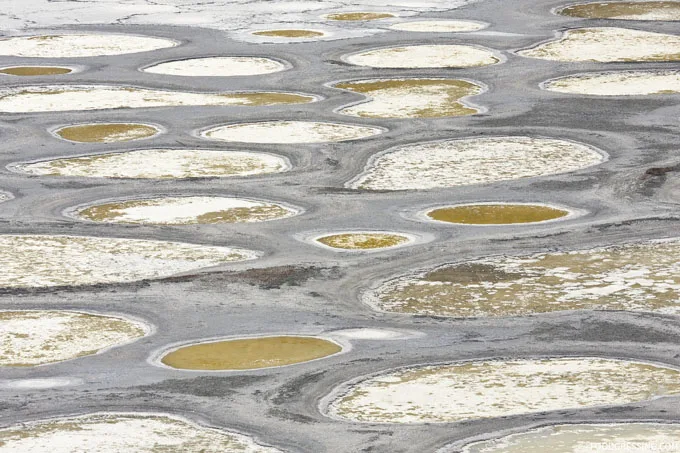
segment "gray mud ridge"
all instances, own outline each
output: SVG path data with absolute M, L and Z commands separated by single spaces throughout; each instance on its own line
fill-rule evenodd
M 566 95 L 539 90 L 539 82 L 579 72 L 611 70 L 611 65 L 596 63 L 566 64 L 519 57 L 511 52 L 553 38 L 555 31 L 582 26 L 583 20 L 553 15 L 550 10 L 566 2 L 484 0 L 453 11 L 423 14 L 417 18 L 478 20 L 492 24 L 487 30 L 468 34 L 386 32 L 374 36 L 294 44 L 256 44 L 233 40 L 221 31 L 177 26 L 78 26 L 68 30 L 136 33 L 181 40 L 181 46 L 144 53 L 77 60 L 89 69 L 66 76 L 70 84 L 137 84 L 156 89 L 291 91 L 322 95 L 321 102 L 288 106 L 252 107 L 187 107 L 0 115 L 0 189 L 15 197 L 0 204 L 0 234 L 61 234 L 179 241 L 264 251 L 260 259 L 160 280 L 123 284 L 2 292 L 0 309 L 64 309 L 126 314 L 153 323 L 156 332 L 128 346 L 44 367 L 0 369 L 0 426 L 65 415 L 104 411 L 165 412 L 253 436 L 260 442 L 289 452 L 434 452 L 447 445 L 500 432 L 566 422 L 680 420 L 680 397 L 669 397 L 615 407 L 590 408 L 444 424 L 389 425 L 356 423 L 326 417 L 320 409 L 321 400 L 339 385 L 362 376 L 411 365 L 502 357 L 594 356 L 656 362 L 680 368 L 680 319 L 660 314 L 580 311 L 507 318 L 457 319 L 378 312 L 362 302 L 361 295 L 389 279 L 418 270 L 489 256 L 575 250 L 677 236 L 680 213 L 680 173 L 676 156 L 680 146 L 680 98 L 676 95 L 608 99 Z M 533 135 L 584 142 L 608 153 L 609 161 L 572 173 L 429 191 L 376 192 L 346 189 L 344 184 L 360 173 L 371 156 L 394 146 L 442 139 L 501 135 Z M 250 177 L 157 181 L 20 175 L 4 168 L 11 163 L 131 149 L 184 148 L 266 151 L 287 157 L 294 166 L 290 172 Z M 392 329 L 420 334 L 394 341 L 354 340 L 350 351 L 321 360 L 280 368 L 225 373 L 187 372 L 153 366 L 147 359 L 170 344 L 210 338 L 280 334 L 329 335 L 346 328 Z M 63 210 L 106 198 L 161 196 L 222 195 L 282 201 L 304 208 L 304 214 L 281 221 L 247 224 L 182 226 L 108 225 L 74 221 L 62 216 Z M 363 99 L 360 95 L 324 86 L 332 82 L 382 77 L 453 77 L 480 81 L 490 88 L 474 99 L 489 111 L 473 116 L 425 120 L 350 118 L 333 111 Z M 306 145 L 227 144 L 202 140 L 194 132 L 224 123 L 290 119 L 348 123 L 387 128 L 387 133 L 359 141 Z M 471 43 L 505 52 L 506 63 L 458 70 L 415 69 L 391 70 L 349 66 L 340 56 L 373 47 L 434 43 Z M 520 226 L 473 228 L 414 221 L 412 214 L 432 206 L 478 202 L 542 202 L 584 209 L 588 214 L 561 222 Z M 138 68 L 162 61 L 209 55 L 248 55 L 274 57 L 292 63 L 292 70 L 249 78 L 179 78 L 138 72 Z M 372 254 L 341 254 L 298 241 L 297 234 L 312 231 L 339 231 L 355 228 L 434 235 L 433 242 Z M 160 124 L 167 132 L 147 142 L 92 145 L 59 141 L 48 132 L 60 126 L 95 120 Z M 7 382 L 56 377 L 73 378 L 74 385 L 43 389 L 12 387 Z M 635 22 L 635 29 L 673 33 L 677 23 Z M 665 63 L 616 63 L 616 69 L 664 69 Z M 25 64 L 22 58 L 1 57 L 2 66 Z M 45 59 L 41 64 L 59 65 L 60 60 Z M 37 76 L 30 84 L 51 83 Z

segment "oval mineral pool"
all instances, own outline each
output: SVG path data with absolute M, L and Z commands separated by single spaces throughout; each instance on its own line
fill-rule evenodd
M 339 113 L 351 116 L 375 118 L 433 118 L 470 115 L 478 113 L 480 110 L 465 103 L 464 98 L 482 93 L 485 89 L 480 85 L 469 81 L 456 79 L 373 79 L 338 83 L 332 87 L 362 94 L 370 98 L 370 100 L 340 109 Z
M 23 423 L 0 429 L 0 453 L 30 452 L 35 453 L 83 453 L 87 452 L 108 453 L 130 452 L 141 453 L 245 453 L 282 453 L 278 450 L 258 444 L 252 437 L 244 435 L 202 426 L 174 415 L 164 414 L 103 412 L 78 416 L 64 417 Z
M 383 232 L 347 232 L 322 236 L 315 239 L 315 241 L 328 247 L 335 249 L 354 251 L 383 249 L 397 247 L 412 242 L 412 238 L 400 234 Z
M 430 142 L 401 146 L 377 155 L 369 161 L 363 173 L 346 184 L 349 188 L 370 190 L 421 190 L 479 184 L 570 172 L 598 164 L 605 160 L 604 154 L 592 147 L 565 140 L 519 136 L 468 138 Z
M 324 18 L 335 21 L 370 21 L 391 18 L 397 17 L 395 15 L 390 13 L 372 12 L 346 12 L 344 13 L 336 13 L 325 15 Z
M 256 36 L 270 37 L 281 38 L 304 39 L 312 38 L 321 37 L 325 35 L 325 33 L 316 30 L 296 29 L 279 29 L 275 30 L 266 30 L 253 32 L 252 34 Z
M 388 281 L 376 290 L 366 294 L 364 301 L 379 310 L 411 314 L 455 317 L 459 318 L 519 316 L 574 310 L 621 310 L 637 312 L 652 312 L 670 315 L 680 315 L 680 266 L 677 257 L 680 252 L 680 239 L 628 244 L 622 246 L 519 256 L 500 256 L 443 266 Z
M 196 150 L 173 149 L 150 149 L 123 152 L 91 155 L 50 160 L 38 162 L 13 164 L 10 168 L 15 171 L 28 174 L 39 175 L 99 178 L 132 178 L 155 179 L 226 177 L 241 177 L 284 172 L 290 169 L 290 163 L 286 158 L 273 154 L 242 151 Z
M 448 423 L 468 420 L 538 413 L 543 412 L 627 404 L 651 399 L 656 397 L 680 394 L 680 371 L 663 366 L 629 361 L 585 357 L 573 358 L 486 360 L 400 369 L 360 381 L 331 402 L 328 412 L 333 416 L 358 422 L 375 423 Z
M 680 71 L 622 71 L 620 72 L 610 72 L 579 74 L 550 80 L 541 84 L 542 88 L 551 91 L 572 94 L 581 94 L 595 96 L 624 96 L 647 95 L 663 95 L 680 93 Z
M 0 74 L 12 75 L 15 76 L 40 76 L 61 75 L 73 72 L 73 68 L 50 66 L 13 66 L 9 67 L 0 68 Z
M 202 343 L 181 347 L 166 354 L 161 359 L 161 363 L 172 368 L 186 370 L 198 370 L 221 371 L 259 369 L 283 366 L 306 362 L 330 356 L 341 352 L 342 347 L 331 341 L 319 338 L 299 336 L 277 336 L 269 337 L 246 338 Z
M 573 62 L 615 62 L 680 61 L 680 36 L 623 28 L 605 27 L 583 28 L 566 31 L 560 38 L 541 44 L 529 49 L 518 51 L 517 54 L 526 57 L 556 61 Z
M 461 68 L 483 66 L 495 64 L 501 61 L 491 50 L 469 45 L 415 45 L 397 47 L 383 48 L 365 51 L 346 56 L 345 60 L 350 64 L 378 68 Z
M 316 143 L 337 142 L 361 139 L 380 134 L 384 132 L 382 128 L 346 124 L 317 122 L 291 121 L 267 121 L 252 123 L 243 123 L 220 126 L 204 131 L 201 135 L 206 138 L 223 141 L 234 142 L 277 144 Z
M 109 223 L 183 225 L 194 224 L 244 223 L 269 221 L 293 216 L 299 214 L 299 210 L 274 203 L 254 200 L 236 198 L 201 196 L 192 197 L 173 197 L 127 200 L 96 205 L 79 210 L 73 215 L 77 218 L 91 221 Z
M 253 259 L 259 256 L 259 252 L 234 248 L 174 242 L 103 237 L 49 235 L 0 235 L 0 267 L 3 271 L 0 275 L 0 288 L 24 288 L 123 283 L 168 277 L 182 272 L 221 265 L 228 263 Z
M 69 311 L 0 311 L 0 367 L 26 367 L 58 362 L 94 354 L 102 350 L 128 343 L 144 336 L 149 332 L 149 327 L 137 321 L 121 317 L 98 315 Z
M 0 55 L 41 58 L 71 58 L 115 55 L 150 51 L 177 46 L 179 43 L 173 40 L 153 37 L 118 34 L 65 34 L 59 35 L 23 36 L 0 39 Z
M 522 224 L 544 222 L 563 218 L 569 215 L 570 211 L 545 205 L 517 204 L 498 204 L 487 203 L 479 204 L 459 205 L 434 209 L 427 212 L 427 217 L 436 221 L 457 224 L 480 225 Z
M 566 16 L 590 19 L 608 19 L 631 20 L 664 21 L 675 21 L 680 20 L 680 2 L 674 1 L 618 1 L 614 2 L 596 2 L 571 5 L 558 10 L 558 14 Z
M 171 61 L 157 64 L 144 68 L 143 72 L 158 74 L 178 76 L 213 77 L 248 76 L 268 74 L 283 71 L 288 67 L 279 61 L 268 58 L 260 57 L 235 56 L 237 57 L 209 57 Z
M 426 21 L 419 21 L 405 22 L 392 25 L 390 29 L 401 31 L 416 32 L 447 33 L 472 32 L 481 30 L 487 27 L 487 24 L 479 22 L 462 20 L 430 20 Z
M 26 86 L 0 89 L 0 112 L 21 113 L 98 110 L 108 109 L 172 107 L 179 106 L 264 106 L 308 103 L 316 101 L 316 97 L 292 93 L 276 92 L 238 92 L 204 93 L 148 89 L 129 86 L 66 85 L 54 86 Z
M 676 451 L 671 446 L 680 444 L 680 425 L 672 423 L 633 423 L 624 423 L 588 424 L 582 423 L 566 424 L 543 427 L 522 433 L 514 434 L 496 439 L 472 443 L 462 448 L 462 453 L 540 453 L 549 451 L 553 453 L 568 453 L 589 452 L 624 451 L 628 453 L 640 453 L 652 451 Z
M 152 125 L 136 123 L 92 123 L 88 124 L 81 124 L 63 127 L 53 133 L 66 140 L 82 143 L 111 143 L 133 141 L 152 137 L 160 133 L 160 129 Z

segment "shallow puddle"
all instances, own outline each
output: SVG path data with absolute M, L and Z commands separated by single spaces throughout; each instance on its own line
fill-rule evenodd
M 283 38 L 311 38 L 320 37 L 326 35 L 322 32 L 313 30 L 295 29 L 281 29 L 279 30 L 267 30 L 254 32 L 251 34 L 258 36 L 270 37 Z
M 604 161 L 604 155 L 593 148 L 585 145 L 563 140 L 517 136 L 469 138 L 424 143 L 397 147 L 370 160 L 364 172 L 347 184 L 351 188 L 371 190 L 420 190 L 478 184 L 569 172 L 595 165 Z
M 38 76 L 61 75 L 73 72 L 72 68 L 64 67 L 36 66 L 15 66 L 11 67 L 0 68 L 0 73 L 3 74 L 17 76 Z
M 252 200 L 235 198 L 195 196 L 196 197 L 173 197 L 131 200 L 102 204 L 79 210 L 75 215 L 78 218 L 91 221 L 110 223 L 183 225 L 191 224 L 247 223 L 268 221 L 290 217 L 296 215 L 299 211 L 278 204 Z
M 240 151 L 194 150 L 171 149 L 150 149 L 116 153 L 111 153 L 59 159 L 30 163 L 13 164 L 12 170 L 33 175 L 66 176 L 97 178 L 133 178 L 156 179 L 220 177 L 238 177 L 285 172 L 291 167 L 288 160 L 280 156 L 263 153 Z
M 330 404 L 329 414 L 354 421 L 376 423 L 441 423 L 600 406 L 627 404 L 662 396 L 680 394 L 680 371 L 667 367 L 629 361 L 597 358 L 555 358 L 545 359 L 486 360 L 400 369 L 359 382 Z
M 629 453 L 642 453 L 651 451 L 672 453 L 678 451 L 675 446 L 680 445 L 680 425 L 671 423 L 633 423 L 585 424 L 581 423 L 557 425 L 539 428 L 524 433 L 514 434 L 497 439 L 473 443 L 462 449 L 462 453 L 542 453 L 546 452 L 559 453 L 601 452 L 614 451 Z
M 680 2 L 674 1 L 636 1 L 632 2 L 624 1 L 617 1 L 615 2 L 600 2 L 572 5 L 559 10 L 559 14 L 567 16 L 591 19 L 604 19 L 673 21 L 680 20 Z
M 59 136 L 66 140 L 83 143 L 109 143 L 133 141 L 153 137 L 161 132 L 157 127 L 145 124 L 131 123 L 93 123 L 91 124 L 83 124 L 63 127 L 54 132 Z
M 411 241 L 409 237 L 397 234 L 389 233 L 381 233 L 360 232 L 356 233 L 342 233 L 319 237 L 316 241 L 331 248 L 349 250 L 369 250 L 389 248 L 405 244 Z
M 551 91 L 573 94 L 581 94 L 599 96 L 620 96 L 674 94 L 680 93 L 680 71 L 625 71 L 621 72 L 612 72 L 581 74 L 554 79 L 542 84 L 542 88 Z
M 148 327 L 139 322 L 124 318 L 67 311 L 0 311 L 0 366 L 23 367 L 40 365 L 62 361 L 94 354 L 104 349 L 128 343 L 144 336 L 148 333 Z
M 65 34 L 63 35 L 50 35 L 24 36 L 0 39 L 0 55 L 42 58 L 70 58 L 115 55 L 150 51 L 177 46 L 179 42 L 163 38 L 118 34 Z
M 461 205 L 449 207 L 439 208 L 427 212 L 427 217 L 433 220 L 457 224 L 485 225 L 517 224 L 543 222 L 558 219 L 570 215 L 569 211 L 544 205 L 516 204 L 479 204 L 475 205 Z
M 108 109 L 170 107 L 175 106 L 264 106 L 308 103 L 316 101 L 315 97 L 291 93 L 275 92 L 241 92 L 203 93 L 159 90 L 120 86 L 65 85 L 63 86 L 35 86 L 0 89 L 0 111 L 16 113 L 97 110 Z
M 478 47 L 466 45 L 417 45 L 376 49 L 348 55 L 344 58 L 349 64 L 379 68 L 460 68 L 490 65 L 500 62 L 499 58 L 490 50 Z
M 186 370 L 242 370 L 268 368 L 295 364 L 309 361 L 329 356 L 339 352 L 343 349 L 336 343 L 319 338 L 296 336 L 278 336 L 274 337 L 249 338 L 203 343 L 182 347 L 163 356 L 161 362 L 169 367 Z
M 35 453 L 117 453 L 122 452 L 155 453 L 281 453 L 276 449 L 259 445 L 249 436 L 201 426 L 190 421 L 173 415 L 142 413 L 108 413 L 104 412 L 78 416 L 66 417 L 23 423 L 0 429 L 0 453 L 30 452 Z
M 340 21 L 368 21 L 392 18 L 396 17 L 395 15 L 390 13 L 370 12 L 349 12 L 345 13 L 339 13 L 329 14 L 324 17 L 329 20 Z
M 0 267 L 3 271 L 0 275 L 0 288 L 21 288 L 122 283 L 167 277 L 183 272 L 256 258 L 259 254 L 254 251 L 214 246 L 207 246 L 187 243 L 102 237 L 47 235 L 0 235 Z
M 529 49 L 518 51 L 518 55 L 554 61 L 581 62 L 591 61 L 597 62 L 680 61 L 680 36 L 631 29 L 610 27 L 599 28 L 583 28 L 566 31 L 561 38 L 544 43 Z
M 458 20 L 431 20 L 429 21 L 421 21 L 405 22 L 392 25 L 390 29 L 401 31 L 416 32 L 446 33 L 467 32 L 471 32 L 478 31 L 487 27 L 487 24 L 472 21 Z
M 339 113 L 351 116 L 375 118 L 430 118 L 471 115 L 479 112 L 479 109 L 467 105 L 460 99 L 479 94 L 483 91 L 483 87 L 475 83 L 456 79 L 376 79 L 338 83 L 333 87 L 367 95 L 371 100 L 341 109 Z
M 269 58 L 259 57 L 251 57 L 239 56 L 237 57 L 210 57 L 179 60 L 160 63 L 143 69 L 143 72 L 176 76 L 217 77 L 258 75 L 268 74 L 282 71 L 286 69 L 286 65 L 280 62 Z
M 401 277 L 387 282 L 375 292 L 367 294 L 365 301 L 381 310 L 412 314 L 457 317 L 491 317 L 518 316 L 572 310 L 620 310 L 680 315 L 680 262 L 676 259 L 680 251 L 680 239 L 674 239 L 570 252 L 540 254 L 512 257 L 495 257 L 440 267 L 417 275 Z
M 253 123 L 242 123 L 216 127 L 202 133 L 202 136 L 210 139 L 233 142 L 282 144 L 338 142 L 365 138 L 383 133 L 383 129 L 373 127 L 334 123 L 294 121 L 266 121 Z

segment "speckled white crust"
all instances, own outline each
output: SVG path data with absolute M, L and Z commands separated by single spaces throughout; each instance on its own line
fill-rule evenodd
M 526 57 L 557 61 L 574 62 L 584 61 L 605 62 L 662 61 L 675 61 L 680 60 L 680 36 L 623 28 L 609 27 L 570 29 L 560 38 L 544 43 L 532 48 L 518 51 L 517 54 Z
M 168 453 L 280 453 L 279 450 L 257 444 L 252 438 L 244 435 L 203 427 L 187 420 L 173 415 L 142 413 L 97 413 L 87 415 L 61 418 L 32 422 L 0 429 L 0 453 L 94 453 L 118 453 L 122 452 L 153 453 L 161 451 Z
M 425 21 L 417 21 L 397 23 L 391 26 L 390 29 L 400 31 L 434 33 L 446 33 L 469 32 L 479 31 L 487 27 L 487 24 L 479 22 L 463 20 L 429 20 Z
M 133 341 L 145 335 L 150 330 L 147 326 L 137 321 L 125 318 L 66 311 L 0 311 L 0 366 L 33 366 L 62 361 L 96 353 L 101 350 Z
M 643 453 L 652 451 L 672 453 L 677 451 L 680 444 L 680 425 L 671 423 L 632 423 L 586 424 L 580 423 L 549 426 L 492 440 L 473 443 L 463 447 L 462 453 L 542 453 L 548 451 L 554 453 L 587 453 L 613 451 L 629 453 Z M 445 448 L 441 453 L 453 451 Z
M 345 115 L 359 117 L 390 118 L 440 117 L 479 113 L 480 108 L 473 107 L 462 99 L 482 93 L 486 88 L 476 82 L 469 82 L 472 86 L 467 90 L 468 94 L 454 99 L 450 94 L 452 87 L 446 84 L 447 79 L 441 79 L 441 84 L 436 84 L 437 79 L 423 79 L 434 83 L 422 86 L 408 86 L 409 82 L 422 79 L 374 79 L 370 80 L 351 81 L 357 84 L 386 81 L 405 82 L 405 87 L 389 87 L 360 94 L 370 97 L 370 99 L 341 109 L 337 112 Z M 459 105 L 457 110 L 453 105 Z
M 282 71 L 286 69 L 286 65 L 278 61 L 269 58 L 240 56 L 231 56 L 227 57 L 210 57 L 180 60 L 171 61 L 158 64 L 144 68 L 143 72 L 176 76 L 217 77 L 263 75 Z
M 553 358 L 538 359 L 491 360 L 427 366 L 402 369 L 360 381 L 334 400 L 328 408 L 330 415 L 355 421 L 371 423 L 441 423 L 607 405 L 617 405 L 646 400 L 656 396 L 680 394 L 680 371 L 671 368 L 629 361 L 594 358 Z
M 414 46 L 408 46 L 374 49 L 353 54 L 343 57 L 347 62 L 354 65 L 381 68 L 460 68 L 482 66 L 498 63 L 500 59 L 490 50 L 468 45 L 418 45 Z
M 79 209 L 74 215 L 77 218 L 99 221 L 107 223 L 158 224 L 182 225 L 204 223 L 222 223 L 218 221 L 213 222 L 208 217 L 213 216 L 221 217 L 225 223 L 250 223 L 280 219 L 297 215 L 300 211 L 275 203 L 238 198 L 199 196 L 192 197 L 171 197 L 110 202 L 106 206 L 105 212 L 95 212 L 84 217 L 83 213 L 102 205 Z
M 22 36 L 0 39 L 0 55 L 41 58 L 69 58 L 113 55 L 144 52 L 177 46 L 179 43 L 173 40 L 153 37 L 118 34 L 66 34 L 62 35 L 50 35 Z
M 521 256 L 494 257 L 449 265 L 386 282 L 376 291 L 365 294 L 365 302 L 381 310 L 415 314 L 458 317 L 489 317 L 520 316 L 568 310 L 618 310 L 652 312 L 674 315 L 680 314 L 680 263 L 676 258 L 680 252 L 680 239 L 671 239 L 568 252 L 558 252 Z M 476 276 L 472 281 L 467 277 L 471 272 Z
M 543 88 L 550 91 L 573 94 L 581 94 L 597 96 L 621 96 L 667 94 L 673 94 L 680 93 L 680 71 L 625 71 L 623 72 L 609 72 L 581 74 L 554 79 L 542 84 Z
M 517 136 L 468 138 L 403 146 L 379 155 L 370 162 L 363 173 L 348 183 L 348 187 L 372 190 L 419 190 L 476 184 L 569 172 L 601 163 L 604 159 L 603 154 L 588 146 L 563 140 Z
M 234 151 L 193 150 L 173 149 L 151 149 L 67 158 L 30 163 L 19 163 L 9 167 L 15 171 L 36 175 L 67 176 L 113 178 L 155 178 L 159 179 L 180 178 L 248 176 L 253 175 L 284 172 L 291 168 L 288 160 L 280 156 L 263 153 Z
M 100 237 L 43 235 L 0 235 L 0 268 L 4 269 L 0 276 L 0 288 L 45 287 L 72 285 L 88 285 L 100 283 L 120 283 L 166 277 L 191 270 L 256 258 L 259 254 L 253 251 L 221 247 L 172 242 Z
M 46 85 L 44 86 L 27 86 L 0 89 L 0 112 L 15 113 L 42 112 L 76 111 L 129 108 L 143 108 L 185 106 L 211 106 L 256 105 L 250 100 L 241 98 L 239 93 L 232 92 L 218 93 L 201 93 L 159 90 L 133 87 L 95 85 Z M 316 98 L 308 96 L 303 98 L 306 102 L 313 102 Z
M 372 127 L 334 123 L 291 121 L 269 121 L 265 122 L 234 124 L 216 127 L 203 132 L 202 136 L 210 139 L 233 142 L 282 144 L 335 142 L 361 139 L 382 133 L 383 129 Z

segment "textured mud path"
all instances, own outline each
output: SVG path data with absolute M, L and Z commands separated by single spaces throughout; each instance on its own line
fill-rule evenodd
M 188 26 L 134 25 L 168 17 L 200 17 L 161 12 L 159 1 L 113 18 L 103 13 L 111 4 L 27 2 L 39 14 L 5 13 L 0 20 L 9 30 L 35 21 L 37 26 L 54 27 L 79 21 L 110 24 L 72 27 L 73 31 L 140 34 L 182 41 L 183 45 L 145 53 L 68 60 L 0 57 L 0 66 L 77 64 L 88 69 L 68 75 L 25 79 L 2 77 L 2 86 L 68 84 L 138 85 L 155 89 L 207 92 L 252 90 L 308 93 L 325 97 L 320 102 L 290 106 L 248 107 L 187 107 L 0 115 L 0 190 L 15 197 L 0 204 L 0 234 L 56 234 L 175 241 L 264 251 L 257 261 L 228 264 L 212 272 L 194 272 L 157 281 L 73 288 L 0 290 L 0 310 L 64 309 L 131 316 L 154 324 L 155 333 L 136 342 L 103 353 L 53 365 L 0 371 L 0 425 L 99 411 L 171 413 L 208 426 L 249 434 L 264 444 L 288 452 L 433 452 L 442 447 L 568 421 L 672 421 L 680 419 L 680 399 L 674 396 L 613 407 L 595 407 L 438 425 L 357 424 L 325 417 L 318 406 L 337 387 L 355 379 L 401 367 L 468 360 L 562 356 L 620 358 L 679 367 L 680 320 L 670 315 L 603 311 L 573 311 L 503 319 L 453 319 L 375 312 L 360 297 L 383 282 L 411 271 L 499 255 L 521 256 L 552 251 L 576 250 L 675 236 L 680 215 L 680 158 L 680 102 L 678 95 L 621 97 L 570 95 L 541 90 L 540 82 L 575 74 L 616 70 L 669 70 L 668 63 L 561 63 L 520 57 L 512 52 L 554 39 L 556 31 L 587 26 L 583 20 L 552 14 L 563 2 L 485 0 L 455 11 L 428 11 L 402 19 L 473 20 L 491 24 L 475 33 L 412 33 L 396 31 L 366 35 L 381 24 L 332 23 L 340 30 L 332 39 L 288 44 L 255 44 L 240 39 L 256 27 L 244 19 L 253 14 L 254 2 L 239 2 L 214 21 L 228 21 L 241 8 L 235 33 Z M 389 148 L 434 140 L 503 135 L 527 135 L 583 142 L 609 153 L 609 161 L 571 173 L 423 191 L 367 192 L 347 189 L 343 186 L 363 170 L 370 157 Z M 23 175 L 3 169 L 8 164 L 140 149 L 252 150 L 286 157 L 293 167 L 287 172 L 239 177 L 166 180 Z M 243 372 L 189 372 L 153 366 L 148 360 L 169 345 L 211 338 L 284 335 L 339 336 L 338 329 L 396 330 L 402 335 L 391 339 L 350 339 L 345 353 L 289 367 Z M 305 214 L 274 222 L 189 226 L 124 225 L 78 222 L 63 216 L 63 211 L 107 199 L 221 195 L 274 201 L 303 209 Z M 349 117 L 335 112 L 366 99 L 361 94 L 332 88 L 331 84 L 349 80 L 443 77 L 478 81 L 489 88 L 474 99 L 487 110 L 483 114 L 441 119 L 385 119 Z M 341 56 L 379 47 L 433 43 L 470 44 L 500 51 L 508 61 L 489 66 L 453 70 L 425 69 L 380 70 L 344 64 Z M 218 125 L 266 120 L 342 123 L 388 129 L 385 133 L 355 141 L 318 144 L 227 143 L 200 139 L 199 132 Z M 478 202 L 543 203 L 588 211 L 563 221 L 529 225 L 459 226 L 419 221 L 419 213 L 435 207 Z M 263 56 L 291 63 L 291 70 L 254 77 L 181 77 L 142 73 L 137 69 L 157 63 L 211 55 Z M 359 230 L 417 233 L 434 237 L 430 242 L 372 253 L 338 253 L 297 240 L 297 233 Z M 64 125 L 94 122 L 159 124 L 164 132 L 149 140 L 129 143 L 76 144 L 55 138 L 51 132 Z M 677 34 L 677 22 L 635 22 L 635 30 Z M 281 28 L 286 15 L 270 11 L 259 28 Z M 307 19 L 333 11 L 307 8 Z M 620 21 L 598 21 L 598 26 L 624 27 Z M 364 9 L 355 2 L 347 11 Z

